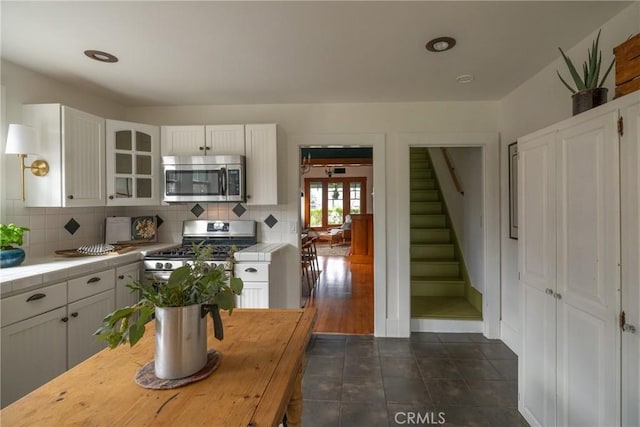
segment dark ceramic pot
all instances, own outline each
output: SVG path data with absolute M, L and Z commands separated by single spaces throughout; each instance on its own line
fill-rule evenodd
M 6 249 L 0 250 L 0 268 L 5 268 L 17 266 L 23 262 L 25 258 L 25 253 L 23 249 L 17 248 L 13 248 L 11 249 Z
M 587 89 L 577 92 L 572 95 L 573 107 L 573 114 L 574 116 L 590 109 L 606 103 L 608 90 L 607 88 L 602 87 L 600 88 Z

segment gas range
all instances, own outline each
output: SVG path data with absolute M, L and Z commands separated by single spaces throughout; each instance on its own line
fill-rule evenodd
M 183 222 L 182 243 L 181 247 L 147 255 L 144 259 L 145 277 L 163 280 L 167 278 L 170 272 L 186 264 L 191 263 L 194 257 L 193 244 L 203 244 L 209 246 L 212 250 L 212 256 L 207 262 L 212 268 L 224 263 L 226 271 L 230 269 L 230 264 L 227 260 L 230 256 L 230 251 L 234 248 L 239 251 L 257 243 L 256 222 L 247 220 L 234 220 L 230 221 L 214 220 L 188 220 Z

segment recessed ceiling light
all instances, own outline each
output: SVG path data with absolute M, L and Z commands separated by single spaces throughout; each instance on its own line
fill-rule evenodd
M 462 84 L 471 83 L 469 82 L 473 81 L 474 77 L 472 74 L 463 74 L 456 77 L 456 79 L 457 81 Z
M 95 50 L 87 50 L 83 52 L 86 56 L 90 58 L 98 61 L 103 62 L 113 63 L 118 62 L 118 58 L 115 56 L 109 53 L 101 51 Z
M 433 52 L 441 52 L 449 50 L 453 48 L 456 44 L 456 40 L 451 37 L 439 37 L 429 41 L 426 45 L 426 50 Z

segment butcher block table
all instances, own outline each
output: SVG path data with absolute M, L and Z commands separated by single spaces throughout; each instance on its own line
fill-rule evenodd
M 105 349 L 0 411 L 0 421 L 3 426 L 56 426 L 71 425 L 94 426 L 237 426 L 248 427 L 279 426 L 286 411 L 289 427 L 301 424 L 302 406 L 301 380 L 305 352 L 316 317 L 316 308 L 303 309 L 237 309 L 230 315 L 223 311 L 224 340 L 218 341 L 212 337 L 212 324 L 208 320 L 208 348 L 213 348 L 221 353 L 221 365 L 207 378 L 179 388 L 164 390 L 145 389 L 136 384 L 134 378 L 138 369 L 154 358 L 154 337 L 153 322 L 149 322 L 145 336 L 132 348 L 127 345 L 113 350 Z

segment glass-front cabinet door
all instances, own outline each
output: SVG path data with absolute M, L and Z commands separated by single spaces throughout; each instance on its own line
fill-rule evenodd
M 155 205 L 159 204 L 159 128 L 155 126 L 128 122 L 107 120 L 106 128 L 107 136 L 107 205 L 116 206 L 126 206 Z

